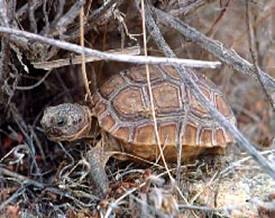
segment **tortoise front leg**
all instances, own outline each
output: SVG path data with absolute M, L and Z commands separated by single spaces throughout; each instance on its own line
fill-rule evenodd
M 97 189 L 97 194 L 100 198 L 104 198 L 107 195 L 109 187 L 109 182 L 108 177 L 105 171 L 105 167 L 107 162 L 112 154 L 109 152 L 104 151 L 102 144 L 102 141 L 99 141 L 96 146 L 91 149 L 87 154 L 86 157 L 90 165 L 90 171 L 91 179 L 93 183 Z

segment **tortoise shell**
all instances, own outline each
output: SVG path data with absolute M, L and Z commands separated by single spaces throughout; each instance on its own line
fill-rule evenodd
M 182 145 L 183 157 L 185 159 L 199 155 L 203 152 L 220 153 L 224 152 L 227 145 L 233 142 L 232 137 L 215 121 L 211 117 L 205 109 L 195 98 L 190 91 L 181 81 L 176 71 L 173 67 L 163 66 L 150 66 L 150 77 L 160 140 L 166 158 L 172 160 L 176 160 L 177 149 L 177 145 Z M 150 100 L 146 76 L 145 66 L 138 66 L 122 72 L 113 76 L 108 80 L 97 90 L 93 96 L 93 113 L 98 119 L 99 125 L 111 136 L 118 140 L 126 152 L 151 160 L 156 159 L 158 154 L 158 149 L 153 120 L 151 114 Z M 189 73 L 193 78 L 207 99 L 212 102 L 217 109 L 234 125 L 236 121 L 231 109 L 225 100 L 223 95 L 214 84 L 202 76 L 198 76 L 191 72 Z

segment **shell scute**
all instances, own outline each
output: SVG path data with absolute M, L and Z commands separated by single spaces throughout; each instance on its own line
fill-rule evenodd
M 204 145 L 206 146 L 204 147 L 211 147 L 213 146 L 212 137 L 212 131 L 211 129 L 207 129 L 205 128 L 201 130 L 200 141 L 201 144 Z
M 134 87 L 127 87 L 126 89 L 122 90 L 121 91 L 118 95 L 114 97 L 113 104 L 114 109 L 118 112 L 118 114 L 124 117 L 133 118 L 137 117 L 146 110 L 146 106 L 143 100 L 143 96 L 142 91 L 140 88 Z
M 152 89 L 154 100 L 155 105 L 158 111 L 160 112 L 167 113 L 175 111 L 181 109 L 182 105 L 179 87 L 176 86 L 171 83 L 167 82 L 160 82 L 160 83 L 153 86 Z
M 194 113 L 199 117 L 209 117 L 208 113 L 207 111 L 195 97 L 192 93 L 190 93 L 190 96 L 189 100 L 191 103 L 191 108 L 193 112 Z M 209 101 L 213 100 L 211 98 L 211 91 L 206 89 L 205 87 L 200 87 L 201 90 L 203 94 L 208 100 Z
M 107 115 L 102 117 L 101 120 L 99 117 L 99 122 L 100 126 L 105 127 L 103 128 L 107 131 L 111 129 L 116 123 L 113 117 L 111 117 L 113 116 L 109 114 Z
M 173 123 L 162 123 L 164 124 L 160 124 L 159 129 L 159 135 L 161 144 L 165 146 L 166 145 L 174 145 L 176 144 L 177 134 L 177 124 Z
M 225 116 L 228 117 L 231 115 L 231 110 L 222 98 L 221 96 L 217 95 L 216 96 L 216 102 L 217 108 L 219 111 L 220 112 Z
M 147 83 L 147 75 L 146 70 L 141 67 L 134 67 L 130 69 L 129 69 L 126 74 L 127 77 L 134 82 L 143 83 Z M 155 66 L 149 66 L 150 80 L 150 81 L 154 81 L 162 78 L 162 76 Z
M 100 89 L 100 93 L 106 98 L 107 98 L 116 90 L 122 86 L 125 82 L 122 76 L 118 75 L 115 75 L 113 76 L 106 82 L 102 85 Z
M 153 122 L 144 125 L 138 126 L 137 126 L 135 130 L 134 137 L 134 144 L 147 145 L 152 145 L 156 144 L 156 139 Z
M 221 129 L 217 129 L 216 131 L 216 135 L 215 135 L 217 143 L 222 144 L 226 144 L 226 141 L 223 130 Z
M 129 142 L 130 133 L 130 129 L 127 127 L 119 127 L 118 129 L 114 131 L 113 135 L 118 138 L 120 138 L 127 142 L 128 140 Z
M 188 145 L 193 146 L 197 145 L 197 135 L 198 127 L 194 125 L 190 124 L 185 124 L 187 125 L 183 128 L 182 137 L 182 144 L 184 145 Z
M 105 111 L 107 110 L 107 107 L 105 103 L 101 102 L 97 103 L 99 104 L 96 104 L 93 110 L 95 114 L 100 115 Z
M 180 77 L 175 68 L 172 68 L 168 66 L 163 66 L 162 68 L 165 72 L 167 75 L 176 80 L 180 80 Z

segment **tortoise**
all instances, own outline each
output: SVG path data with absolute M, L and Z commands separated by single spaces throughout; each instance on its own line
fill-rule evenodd
M 150 104 L 148 87 L 147 83 L 145 66 L 136 66 L 114 75 L 95 91 L 92 97 L 92 106 L 88 107 L 83 105 L 67 103 L 52 107 L 48 107 L 45 111 L 42 119 L 41 124 L 49 138 L 54 141 L 72 141 L 90 136 L 91 128 L 91 120 L 94 115 L 97 118 L 99 125 L 111 143 L 105 143 L 103 152 L 120 150 L 147 160 L 156 160 L 159 154 L 152 116 L 150 112 Z M 176 70 L 171 66 L 150 66 L 150 77 L 160 142 L 163 147 L 164 156 L 167 161 L 176 161 L 177 157 L 177 146 L 182 145 L 182 160 L 194 160 L 201 154 L 209 153 L 218 154 L 223 154 L 227 146 L 234 142 L 230 134 L 214 120 L 211 117 L 206 110 L 196 99 L 190 90 L 182 83 Z M 197 75 L 190 70 L 190 74 L 193 78 L 207 99 L 213 103 L 217 110 L 223 114 L 232 124 L 236 125 L 236 120 L 230 107 L 223 95 L 212 82 L 208 80 L 205 76 Z M 101 165 L 98 162 L 96 166 Z

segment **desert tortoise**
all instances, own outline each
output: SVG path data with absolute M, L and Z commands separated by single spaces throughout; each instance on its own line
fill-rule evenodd
M 47 108 L 44 113 L 41 123 L 46 133 L 51 140 L 56 141 L 71 141 L 85 137 L 90 134 L 91 124 L 91 117 L 95 116 L 98 120 L 99 125 L 107 135 L 116 141 L 124 152 L 149 160 L 155 160 L 159 155 L 152 117 L 150 111 L 150 105 L 148 89 L 146 77 L 146 71 L 144 66 L 137 66 L 121 72 L 113 76 L 102 85 L 93 95 L 91 108 L 77 104 L 73 104 L 67 103 L 52 107 Z M 209 153 L 223 153 L 228 144 L 233 142 L 232 138 L 208 113 L 195 98 L 190 91 L 181 81 L 176 71 L 173 67 L 163 66 L 150 66 L 150 74 L 159 135 L 166 161 L 176 161 L 177 153 L 177 145 L 182 145 L 182 154 L 183 160 L 195 159 L 199 154 L 206 152 Z M 213 103 L 217 109 L 234 125 L 236 121 L 231 109 L 225 100 L 222 93 L 217 89 L 215 85 L 203 76 L 196 75 L 192 72 L 189 72 L 207 99 Z M 106 150 L 117 150 L 118 146 L 114 143 L 110 143 Z

